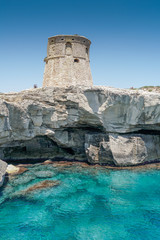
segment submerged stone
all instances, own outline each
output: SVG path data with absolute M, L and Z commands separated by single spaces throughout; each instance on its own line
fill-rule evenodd
M 34 172 L 35 176 L 39 178 L 50 178 L 54 176 L 55 175 L 53 171 L 50 171 L 47 170 L 43 171 L 38 171 Z
M 25 189 L 18 194 L 23 195 L 36 191 L 37 190 L 42 190 L 42 189 L 54 187 L 59 185 L 60 183 L 59 181 L 49 180 L 46 180 L 39 182 L 30 187 L 29 187 L 26 189 Z
M 159 240 L 160 230 L 159 220 L 160 218 L 160 209 L 159 205 L 160 199 L 160 194 L 158 182 L 160 181 L 160 171 L 155 170 L 143 171 L 128 171 L 127 169 L 143 169 L 143 167 L 120 167 L 125 171 L 119 171 L 117 167 L 112 167 L 117 170 L 114 171 L 98 165 L 89 165 L 78 163 L 72 165 L 68 168 L 64 167 L 67 171 L 62 171 L 63 168 L 57 164 L 57 167 L 48 166 L 41 164 L 29 167 L 27 171 L 23 174 L 14 176 L 7 182 L 0 195 L 0 209 L 1 213 L 0 224 L 0 235 L 2 239 L 19 239 L 31 239 L 38 240 L 42 238 L 65 240 L 68 239 L 102 239 L 104 240 L 113 239 L 117 240 L 122 239 L 128 240 L 135 239 L 152 239 Z M 37 171 L 44 171 L 48 168 L 52 168 L 53 173 L 56 174 L 52 179 L 38 182 L 39 180 L 34 173 Z M 79 168 L 84 170 L 78 172 Z M 160 164 L 154 164 L 158 167 Z M 9 228 L 5 227 L 9 224 Z

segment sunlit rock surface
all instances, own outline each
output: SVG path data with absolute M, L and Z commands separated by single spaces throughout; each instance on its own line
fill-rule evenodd
M 81 88 L 72 87 L 68 88 L 44 88 L 27 90 L 19 93 L 0 94 L 0 158 L 6 160 L 46 159 L 50 158 L 53 159 L 62 158 L 80 161 L 89 161 L 90 163 L 111 164 L 119 166 L 133 165 L 160 160 L 160 149 L 159 151 L 160 141 L 159 135 L 160 127 L 160 94 L 147 92 L 143 91 L 118 89 L 106 87 L 97 87 Z M 99 138 L 94 142 L 94 137 Z M 87 137 L 93 135 L 93 137 Z
M 4 179 L 6 173 L 7 165 L 9 165 L 5 162 L 1 160 L 0 161 L 0 187 L 3 185 Z
M 101 134 L 87 134 L 85 143 L 86 153 L 89 162 L 92 163 L 109 164 L 121 166 L 129 166 L 139 164 L 152 162 L 160 158 L 160 135 L 129 134 L 125 134 L 121 135 L 108 133 L 108 135 L 99 133 Z
M 6 171 L 8 175 L 17 175 L 22 173 L 28 170 L 26 169 L 28 168 L 23 167 L 15 166 L 11 164 L 10 163 L 7 167 Z

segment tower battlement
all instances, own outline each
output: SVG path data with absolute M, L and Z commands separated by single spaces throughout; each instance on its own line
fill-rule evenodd
M 43 60 L 46 62 L 44 74 L 43 87 L 50 87 L 48 86 L 57 87 L 64 87 L 73 85 L 74 86 L 91 86 L 93 85 L 90 67 L 89 52 L 91 41 L 84 37 L 77 35 L 59 35 L 52 37 L 48 38 L 47 57 Z

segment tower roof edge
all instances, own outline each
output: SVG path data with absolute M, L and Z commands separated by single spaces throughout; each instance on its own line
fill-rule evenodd
M 64 34 L 60 35 L 56 35 L 48 38 L 48 40 L 52 39 L 61 38 L 72 38 L 73 41 L 73 39 L 77 39 L 80 38 L 85 40 L 83 41 L 87 40 L 91 45 L 91 41 L 87 38 L 83 36 L 77 35 L 79 34 L 71 35 L 67 35 Z

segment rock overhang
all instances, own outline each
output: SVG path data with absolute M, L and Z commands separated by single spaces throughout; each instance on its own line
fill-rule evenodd
M 94 149 L 90 145 L 94 146 L 94 142 L 85 142 L 86 135 L 94 135 L 94 137 L 105 134 L 110 140 L 97 142 L 96 153 L 104 159 L 97 160 L 101 164 L 107 164 L 112 162 L 117 165 L 121 163 L 115 160 L 115 156 L 120 158 L 119 149 L 119 142 L 122 142 L 126 148 L 130 146 L 130 151 L 125 156 L 126 161 L 120 165 L 133 165 L 139 163 L 138 156 L 143 159 L 142 163 L 146 161 L 159 161 L 159 147 L 160 115 L 160 94 L 156 93 L 147 93 L 143 91 L 119 89 L 108 87 L 94 86 L 96 87 L 83 87 L 53 88 L 52 87 L 36 89 L 26 90 L 19 93 L 0 94 L 1 105 L 0 108 L 0 157 L 4 159 L 18 158 L 18 151 L 21 152 L 24 160 L 26 153 L 26 159 L 32 158 L 36 158 L 36 152 L 43 146 L 44 156 L 43 153 L 37 154 L 37 158 L 46 158 L 53 156 L 53 158 L 57 156 L 88 161 L 88 156 L 85 152 L 90 151 L 85 147 L 88 143 L 89 150 Z M 108 156 L 114 156 L 113 161 L 108 157 L 104 157 L 105 152 L 104 148 L 108 149 Z M 156 151 L 156 154 L 149 155 L 147 151 Z M 136 146 L 138 150 L 142 147 L 143 151 L 136 152 Z M 129 163 L 127 159 L 137 159 Z M 31 149 L 35 143 L 36 148 Z M 112 134 L 118 136 L 113 138 Z M 89 160 L 92 164 L 95 161 Z M 146 137 L 149 135 L 153 137 Z M 46 150 L 49 152 L 48 156 Z M 127 141 L 124 140 L 128 137 Z

